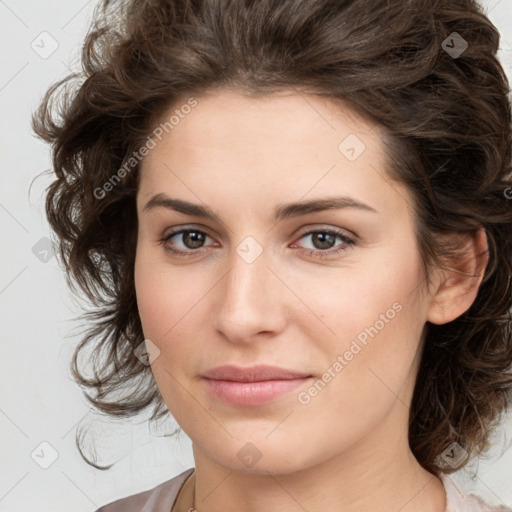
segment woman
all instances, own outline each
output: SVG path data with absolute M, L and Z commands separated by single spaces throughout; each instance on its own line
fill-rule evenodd
M 86 292 L 96 308 L 87 315 L 95 321 L 75 353 L 72 368 L 77 382 L 93 391 L 90 401 L 102 412 L 124 417 L 152 408 L 152 420 L 170 413 L 193 442 L 194 467 L 150 490 L 123 498 L 101 508 L 101 512 L 323 510 L 428 512 L 512 509 L 460 493 L 447 476 L 489 447 L 489 436 L 508 406 L 512 387 L 511 288 L 512 235 L 511 118 L 507 79 L 496 57 L 500 35 L 474 1 L 370 0 L 164 0 L 102 1 L 83 48 L 83 80 L 54 113 L 51 101 L 71 76 L 51 88 L 34 118 L 35 133 L 53 146 L 56 179 L 48 189 L 47 216 L 60 244 L 60 255 L 70 278 Z M 77 363 L 79 354 L 92 343 L 94 378 L 85 377 Z

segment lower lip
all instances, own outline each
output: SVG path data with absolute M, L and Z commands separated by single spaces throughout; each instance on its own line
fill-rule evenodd
M 238 406 L 256 406 L 265 404 L 273 401 L 280 397 L 293 391 L 314 378 L 311 377 L 304 378 L 283 380 L 272 380 L 252 382 L 245 382 L 204 379 L 210 392 L 219 399 L 230 404 Z

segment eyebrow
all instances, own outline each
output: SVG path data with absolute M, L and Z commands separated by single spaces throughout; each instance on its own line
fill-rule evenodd
M 351 208 L 378 213 L 373 207 L 347 196 L 338 196 L 291 203 L 286 203 L 278 205 L 274 212 L 274 220 L 277 221 L 327 210 Z M 196 204 L 183 200 L 169 197 L 162 193 L 158 193 L 150 198 L 143 208 L 143 212 L 149 211 L 159 208 L 169 209 L 187 215 L 199 217 L 212 220 L 217 222 L 221 222 L 220 216 L 208 207 Z

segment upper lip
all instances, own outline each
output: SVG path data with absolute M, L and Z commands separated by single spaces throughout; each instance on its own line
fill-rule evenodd
M 302 372 L 290 370 L 274 366 L 262 365 L 247 367 L 240 367 L 232 365 L 226 365 L 214 368 L 207 371 L 202 374 L 203 377 L 214 380 L 224 380 L 242 382 L 251 382 L 271 380 L 286 380 L 309 377 L 312 375 Z

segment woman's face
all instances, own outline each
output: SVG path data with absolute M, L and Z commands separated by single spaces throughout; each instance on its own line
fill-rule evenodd
M 411 193 L 388 178 L 381 131 L 328 99 L 290 92 L 252 99 L 217 90 L 199 98 L 192 108 L 176 106 L 162 118 L 165 123 L 176 110 L 172 131 L 168 126 L 144 159 L 137 205 L 139 224 L 135 279 L 138 306 L 156 383 L 172 415 L 194 443 L 194 455 L 237 471 L 280 474 L 311 467 L 335 456 L 366 453 L 407 442 L 407 423 L 424 325 L 429 316 L 430 300 L 425 291 L 420 257 L 415 243 Z M 205 379 L 204 374 L 226 364 L 246 369 L 265 364 L 298 373 L 299 379 L 273 379 L 274 374 L 251 374 L 260 384 L 240 382 L 244 377 L 231 376 L 235 381 Z M 340 202 L 330 209 L 322 201 Z M 319 207 L 299 206 L 321 202 Z M 214 218 L 200 212 L 213 212 Z

